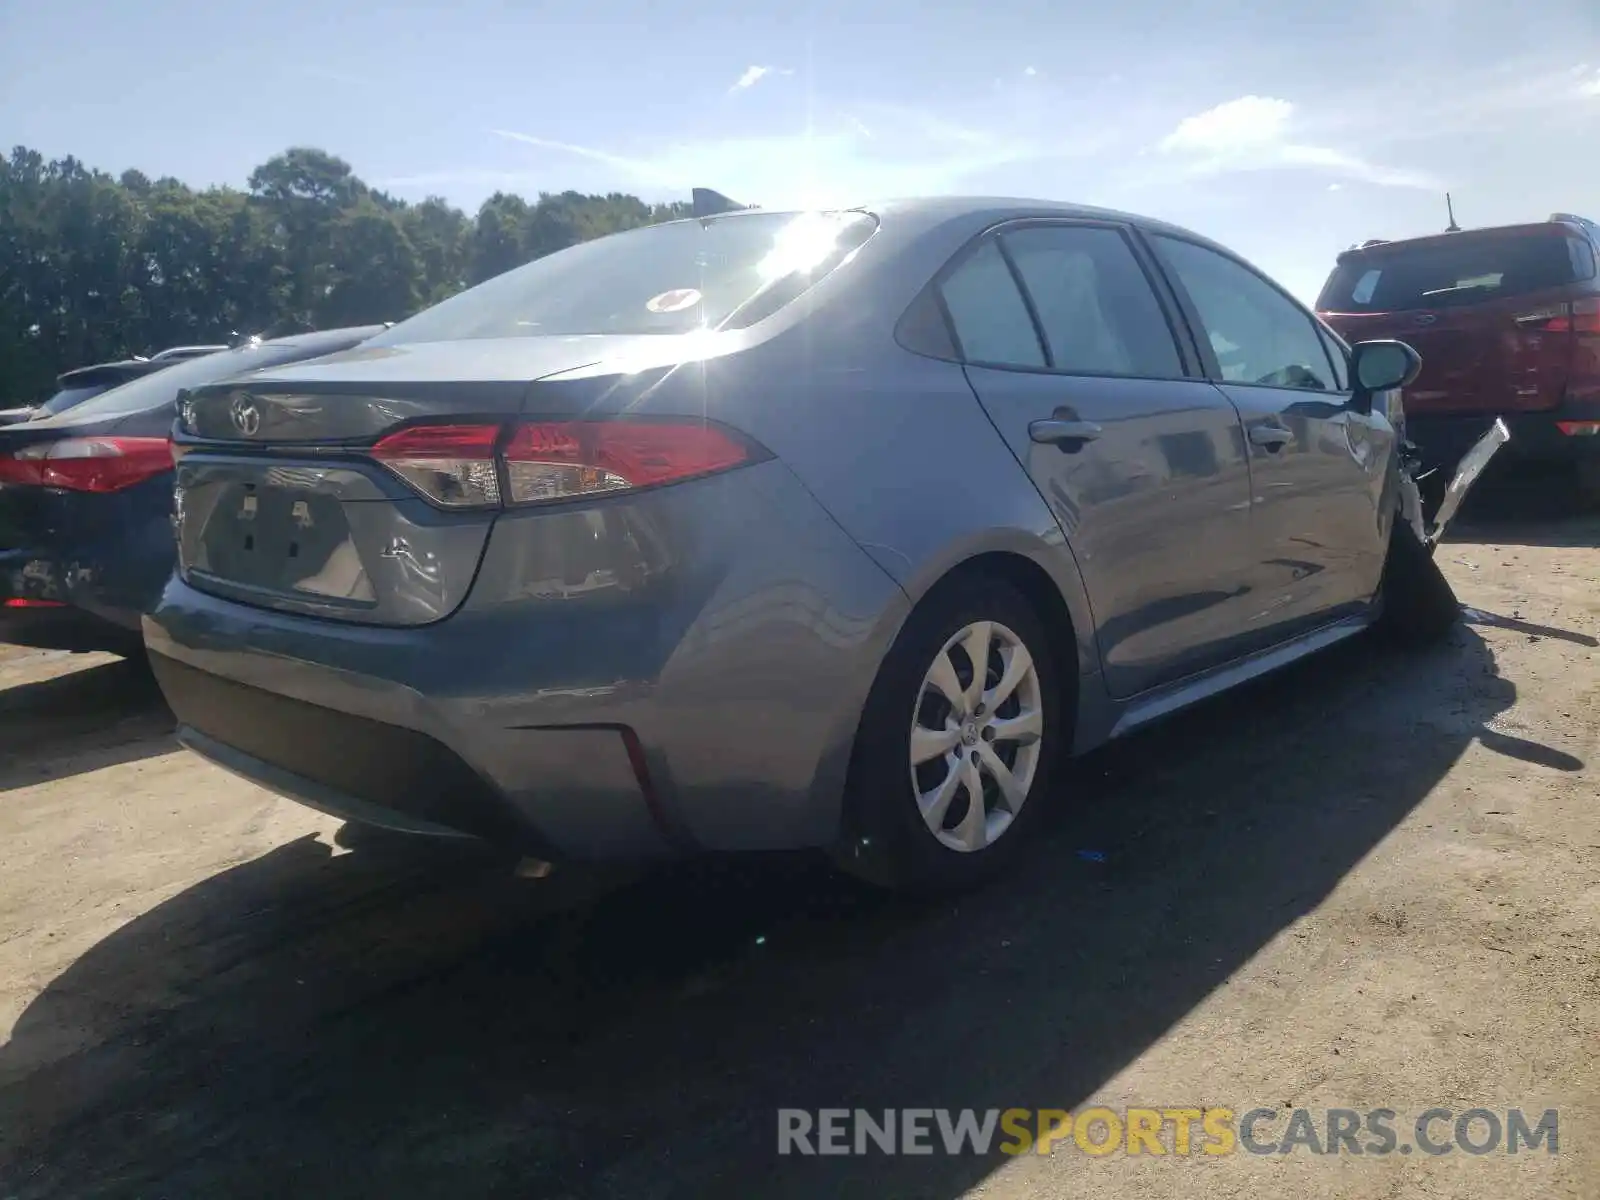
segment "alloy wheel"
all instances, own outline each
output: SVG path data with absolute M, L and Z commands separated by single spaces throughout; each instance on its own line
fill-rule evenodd
M 1038 669 L 1029 650 L 1016 633 L 1000 622 L 976 620 L 949 637 L 926 671 L 915 702 L 909 740 L 909 765 L 914 794 L 925 826 L 946 847 L 965 854 L 983 850 L 1008 831 L 1028 797 L 1040 760 L 1044 720 Z

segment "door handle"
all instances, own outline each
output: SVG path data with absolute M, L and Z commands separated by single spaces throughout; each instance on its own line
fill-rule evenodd
M 1254 445 L 1263 447 L 1274 453 L 1294 439 L 1294 433 L 1289 429 L 1279 426 L 1267 424 L 1256 424 L 1249 429 L 1249 440 Z
M 1091 422 L 1055 419 L 1044 419 L 1030 422 L 1029 433 L 1032 442 L 1057 445 L 1067 452 L 1075 452 L 1084 444 L 1098 439 L 1103 433 L 1102 427 Z

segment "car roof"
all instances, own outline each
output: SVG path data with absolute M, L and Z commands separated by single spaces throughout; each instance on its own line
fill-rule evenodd
M 1231 253 L 1227 248 L 1184 228 L 1153 218 L 1117 210 L 1073 202 L 1031 198 L 959 195 L 955 196 L 886 197 L 868 203 L 817 206 L 833 212 L 859 211 L 894 220 L 897 226 L 908 222 L 932 227 L 952 222 L 968 222 L 978 227 L 1027 218 L 1054 218 L 1095 220 L 1134 225 L 1151 232 L 1172 234 Z M 737 220 L 804 210 L 786 207 L 771 209 L 747 209 L 701 217 L 681 217 L 680 221 Z
M 860 207 L 879 214 L 916 215 L 938 218 L 972 216 L 995 220 L 1019 219 L 1034 216 L 1106 220 L 1187 232 L 1154 219 L 1131 213 L 1079 203 L 1032 198 L 981 196 L 939 196 L 935 197 L 893 197 Z
M 1586 219 L 1568 214 L 1554 214 L 1548 220 L 1513 223 L 1453 230 L 1393 239 L 1370 239 L 1339 254 L 1339 261 L 1369 257 L 1380 258 L 1392 253 L 1461 241 L 1475 241 L 1485 237 L 1506 236 L 1518 237 L 1543 235 L 1566 236 L 1575 233 L 1597 238 L 1597 226 Z

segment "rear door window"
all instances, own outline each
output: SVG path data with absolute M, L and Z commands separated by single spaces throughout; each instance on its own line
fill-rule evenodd
M 1149 282 L 1122 233 L 1109 227 L 1064 225 L 1027 227 L 1007 232 L 1001 238 L 1033 303 L 1053 369 L 1070 373 L 1177 379 L 1184 374 L 1172 333 Z
M 1318 311 L 1350 313 L 1406 311 L 1455 307 L 1564 286 L 1594 276 L 1593 255 L 1586 242 L 1557 233 L 1530 233 L 1493 236 L 1455 235 L 1449 240 L 1351 255 L 1334 269 L 1317 302 Z

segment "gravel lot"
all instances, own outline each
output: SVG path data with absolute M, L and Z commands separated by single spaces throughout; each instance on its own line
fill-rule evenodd
M 488 859 L 363 838 L 173 750 L 169 718 L 147 676 L 113 658 L 0 652 L 0 1198 L 129 1196 L 950 1197 L 1600 1197 L 1600 659 L 1600 519 L 1554 519 L 1515 498 L 1458 533 L 1439 555 L 1471 613 L 1448 647 L 1416 656 L 1351 645 L 1076 764 L 1047 842 L 1017 877 L 976 897 L 930 906 L 866 895 L 805 857 L 699 863 L 625 881 L 566 875 L 523 881 Z M 1507 1156 L 949 1157 L 779 1160 L 777 1107 L 1083 1107 L 1091 1102 L 1160 1106 L 1560 1109 L 1560 1153 Z

